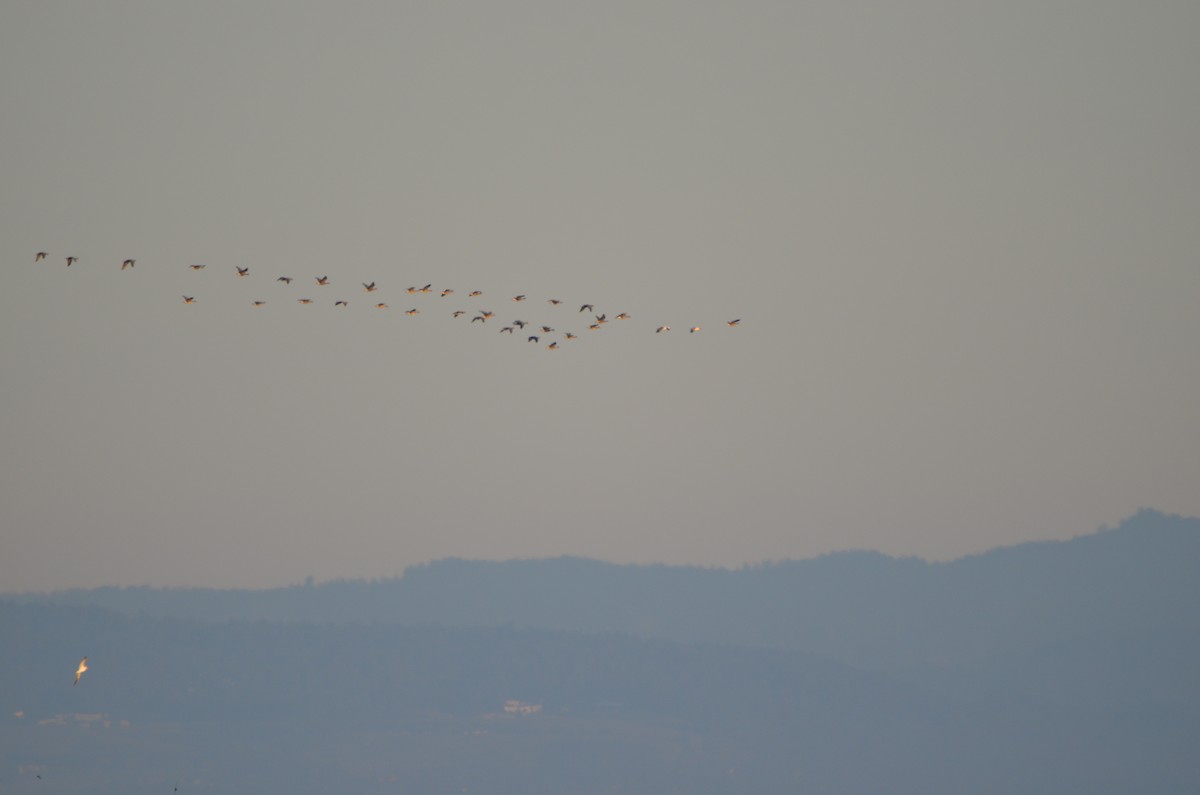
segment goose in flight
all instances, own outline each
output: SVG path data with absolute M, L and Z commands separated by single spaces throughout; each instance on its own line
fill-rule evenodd
M 736 327 L 741 323 L 741 318 L 733 320 L 727 322 L 727 326 L 732 327 L 730 328 Z
M 670 331 L 672 327 L 664 325 L 657 328 L 655 333 L 660 333 Z
M 469 293 L 469 297 L 476 297 L 481 296 L 483 295 L 482 291 L 476 290 Z
M 35 262 L 44 260 L 48 256 L 48 252 L 41 251 L 36 253 L 35 258 Z
M 313 300 L 308 298 L 302 298 L 297 301 L 303 305 L 308 305 L 313 303 Z
M 67 256 L 66 261 L 67 267 L 69 267 L 73 264 L 78 261 L 78 258 L 73 256 Z
M 479 313 L 485 320 L 494 317 L 494 312 L 487 310 L 483 310 Z
M 511 299 L 515 302 L 520 302 L 526 300 L 527 296 L 523 294 L 515 296 Z
M 389 308 L 387 303 L 380 302 L 375 305 L 375 308 L 380 309 L 385 309 Z
M 418 292 L 425 293 L 430 293 L 431 291 L 432 284 L 430 283 L 424 286 L 418 290 Z
M 408 315 L 415 315 L 420 313 L 420 309 L 413 308 L 409 310 L 406 310 L 405 314 Z
M 344 307 L 348 306 L 348 302 L 344 300 L 335 301 L 335 307 Z
M 236 271 L 238 277 L 243 277 L 247 276 L 249 272 L 249 268 L 247 267 L 244 268 L 235 266 Z
M 578 339 L 576 334 L 570 332 L 566 332 L 565 335 L 565 339 L 570 340 Z
M 278 282 L 282 282 L 289 285 L 293 281 L 292 277 L 282 276 L 277 279 Z
M 465 310 L 457 310 L 452 313 L 453 318 L 457 318 L 465 314 Z
M 631 319 L 631 316 L 628 314 L 623 312 L 615 316 L 615 319 L 622 320 Z
M 536 343 L 539 341 L 539 337 L 536 335 L 532 335 L 528 337 L 527 341 L 529 342 Z
M 257 300 L 253 302 L 253 306 L 255 307 L 259 307 L 264 306 L 266 302 L 261 300 Z
M 527 322 L 522 320 L 515 320 L 512 325 L 522 329 L 527 325 Z
M 559 299 L 555 299 L 551 298 L 553 299 L 548 299 L 548 303 L 549 303 L 556 306 L 562 303 L 563 302 Z
M 477 321 L 486 322 L 487 318 L 482 315 L 478 315 L 473 317 L 471 321 L 473 323 Z
M 368 284 L 366 283 L 362 283 L 365 291 L 369 293 L 377 290 L 376 284 L 374 281 Z
M 585 311 L 593 312 L 595 307 L 591 304 L 583 304 L 580 308 L 579 312 L 581 313 Z
M 88 670 L 87 662 L 88 660 L 88 656 L 84 656 L 80 662 L 77 671 L 76 670 L 73 686 L 77 685 L 84 672 Z
M 558 344 L 555 340 L 555 342 L 552 342 L 547 346 L 549 350 L 557 350 L 558 348 Z
M 321 277 L 315 277 L 316 284 L 319 286 L 328 286 L 329 282 L 329 276 L 323 276 Z
M 500 329 L 500 333 L 509 333 L 510 335 L 514 333 L 514 326 L 507 326 Z
M 183 295 L 183 303 L 188 304 L 195 304 L 195 297 L 191 296 Z
M 541 329 L 543 333 L 550 333 L 554 331 L 555 330 L 551 327 L 543 325 Z
M 136 260 L 132 259 L 127 259 L 122 262 L 121 270 L 125 270 L 127 268 L 132 268 L 136 265 Z
M 439 297 L 446 297 L 453 294 L 455 290 L 447 288 L 442 290 Z
M 193 264 L 188 267 L 194 271 L 198 271 L 203 269 L 207 266 L 204 264 Z

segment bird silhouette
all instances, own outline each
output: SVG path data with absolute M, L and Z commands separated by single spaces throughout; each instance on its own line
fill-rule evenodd
M 249 268 L 247 267 L 244 268 L 235 266 L 236 271 L 238 277 L 243 277 L 247 276 L 249 272 Z
M 204 264 L 193 264 L 188 267 L 194 271 L 198 271 L 203 269 L 207 266 Z
M 183 303 L 188 304 L 194 304 L 196 299 L 192 296 L 182 295 Z
M 88 656 L 84 656 L 80 662 L 76 671 L 73 686 L 77 685 L 84 672 L 88 671 L 87 661 L 88 663 Z
M 69 267 L 73 264 L 78 261 L 78 258 L 73 256 L 66 257 L 66 266 Z
M 377 290 L 376 284 L 374 281 L 368 284 L 363 282 L 363 286 L 365 291 L 369 293 Z
M 48 252 L 41 251 L 36 253 L 35 258 L 35 262 L 44 260 L 48 256 Z
M 278 282 L 282 282 L 288 285 L 293 281 L 293 277 L 282 276 L 277 279 Z
M 127 268 L 132 268 L 136 265 L 136 260 L 132 259 L 127 259 L 122 262 L 121 270 L 125 270 Z

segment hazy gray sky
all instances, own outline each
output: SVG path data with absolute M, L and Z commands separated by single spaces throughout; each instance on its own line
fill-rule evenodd
M 1144 507 L 1200 515 L 1200 156 L 1200 4 L 1189 2 L 356 2 L 6 2 L 0 8 L 0 591 L 109 584 L 274 585 L 315 578 L 390 576 L 429 558 L 582 555 L 610 560 L 731 565 L 861 547 L 942 559 L 1017 541 L 1078 535 Z M 551 351 L 496 332 L 517 316 L 582 332 L 581 302 L 634 316 Z M 458 307 L 496 311 L 488 327 L 449 317 Z M 429 282 L 458 291 L 453 299 L 402 292 Z

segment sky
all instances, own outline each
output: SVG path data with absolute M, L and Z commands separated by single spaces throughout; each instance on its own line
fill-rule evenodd
M 448 556 L 494 559 L 578 555 L 611 561 L 732 566 L 861 548 L 942 561 L 1001 545 L 1086 534 L 1145 508 L 1200 516 L 1200 223 L 1199 5 L 1188 2 L 540 2 L 6 2 L 0 17 L 0 592 L 112 585 L 271 587 L 304 580 L 398 576 L 406 566 Z M 517 317 L 556 328 L 536 344 L 498 331 Z M 588 331 L 581 305 L 632 318 Z M 451 317 L 452 309 L 496 312 L 487 323 Z

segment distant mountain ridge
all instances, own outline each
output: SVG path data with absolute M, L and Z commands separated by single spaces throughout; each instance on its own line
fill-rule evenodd
M 20 601 L 107 607 L 121 612 L 216 621 L 236 619 L 345 623 L 430 624 L 467 627 L 509 626 L 581 632 L 615 633 L 685 642 L 715 642 L 817 653 L 869 669 L 966 663 L 999 653 L 1060 643 L 1066 638 L 1169 629 L 1173 632 L 1200 630 L 1200 521 L 1146 509 L 1109 529 L 1067 540 L 1023 543 L 941 564 L 866 552 L 838 552 L 811 559 L 758 565 L 735 570 L 659 565 L 620 565 L 573 557 L 497 562 L 447 559 L 408 568 L 402 577 L 378 581 L 340 581 L 259 591 L 198 589 L 102 588 L 15 597 Z

